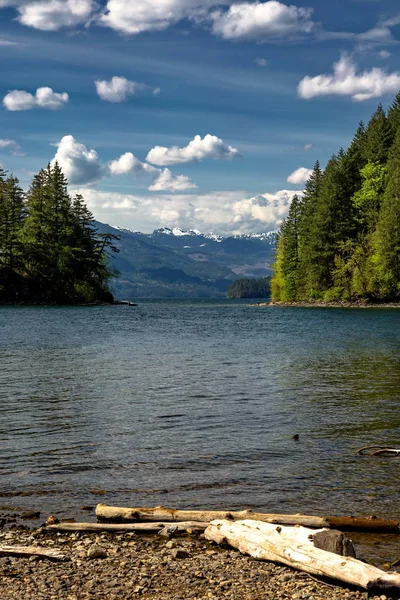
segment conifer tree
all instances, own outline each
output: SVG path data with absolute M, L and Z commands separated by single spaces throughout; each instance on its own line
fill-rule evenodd
M 379 291 L 381 296 L 396 299 L 400 299 L 400 129 L 398 129 L 395 141 L 390 153 L 389 161 L 387 167 L 388 175 L 387 186 L 384 194 L 375 238 L 376 248 L 376 260 L 380 284 Z
M 394 139 L 392 128 L 385 114 L 385 111 L 380 103 L 376 112 L 374 113 L 369 122 L 365 134 L 365 139 L 363 152 L 365 160 L 369 162 L 377 162 L 384 165 L 387 161 L 389 151 Z

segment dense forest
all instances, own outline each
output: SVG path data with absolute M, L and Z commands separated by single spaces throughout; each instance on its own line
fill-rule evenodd
M 270 277 L 264 277 L 262 278 L 245 278 L 237 280 L 228 288 L 227 295 L 228 298 L 268 298 L 270 295 L 270 283 L 271 285 Z
M 294 197 L 287 218 L 282 224 L 278 238 L 272 285 L 272 298 L 277 301 L 313 301 L 334 302 L 338 301 L 369 302 L 400 301 L 400 92 L 386 113 L 380 105 L 366 126 L 361 122 L 348 149 L 342 149 L 329 160 L 324 171 L 316 161 L 313 172 L 306 185 L 304 195 Z
M 27 193 L 22 190 L 17 179 L 0 168 L 0 303 L 46 303 L 61 304 L 103 302 L 112 302 L 113 298 L 107 284 L 112 274 L 108 266 L 107 253 L 116 249 L 113 244 L 115 236 L 108 234 L 97 234 L 93 226 L 93 217 L 79 194 L 72 199 L 67 190 L 67 182 L 58 164 L 53 164 L 35 175 Z

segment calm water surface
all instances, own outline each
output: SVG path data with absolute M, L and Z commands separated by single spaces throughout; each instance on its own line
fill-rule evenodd
M 9 494 L 20 494 L 11 500 L 19 507 L 34 508 L 80 518 L 80 506 L 102 501 L 112 504 L 191 507 L 255 508 L 266 511 L 348 514 L 376 514 L 400 519 L 399 486 L 400 458 L 355 456 L 357 448 L 369 444 L 400 445 L 400 309 L 318 309 L 249 307 L 246 303 L 230 301 L 140 301 L 140 307 L 0 308 L 0 504 L 10 504 Z M 93 495 L 95 489 L 106 490 L 104 497 Z M 291 439 L 296 432 L 301 436 L 297 443 Z

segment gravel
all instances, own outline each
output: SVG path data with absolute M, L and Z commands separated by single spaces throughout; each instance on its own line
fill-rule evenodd
M 304 573 L 271 563 L 257 561 L 230 548 L 221 548 L 199 536 L 180 536 L 170 540 L 159 536 L 143 537 L 130 533 L 119 534 L 79 533 L 59 533 L 42 530 L 33 531 L 15 530 L 0 532 L 0 545 L 35 545 L 60 550 L 70 558 L 65 562 L 55 562 L 35 557 L 26 558 L 0 557 L 0 600 L 125 600 L 146 599 L 169 600 L 282 600 L 360 600 L 366 598 L 373 600 L 388 600 L 391 596 L 379 595 L 370 595 L 366 592 L 328 581 L 318 580 Z

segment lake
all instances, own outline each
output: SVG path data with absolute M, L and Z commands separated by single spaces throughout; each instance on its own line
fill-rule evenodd
M 80 507 L 101 501 L 117 505 L 239 509 L 249 507 L 268 512 L 371 515 L 400 519 L 399 491 L 400 458 L 356 456 L 357 449 L 369 443 L 400 447 L 400 309 L 322 309 L 248 306 L 247 301 L 140 301 L 139 307 L 0 307 L 0 503 L 70 517 L 87 518 Z

